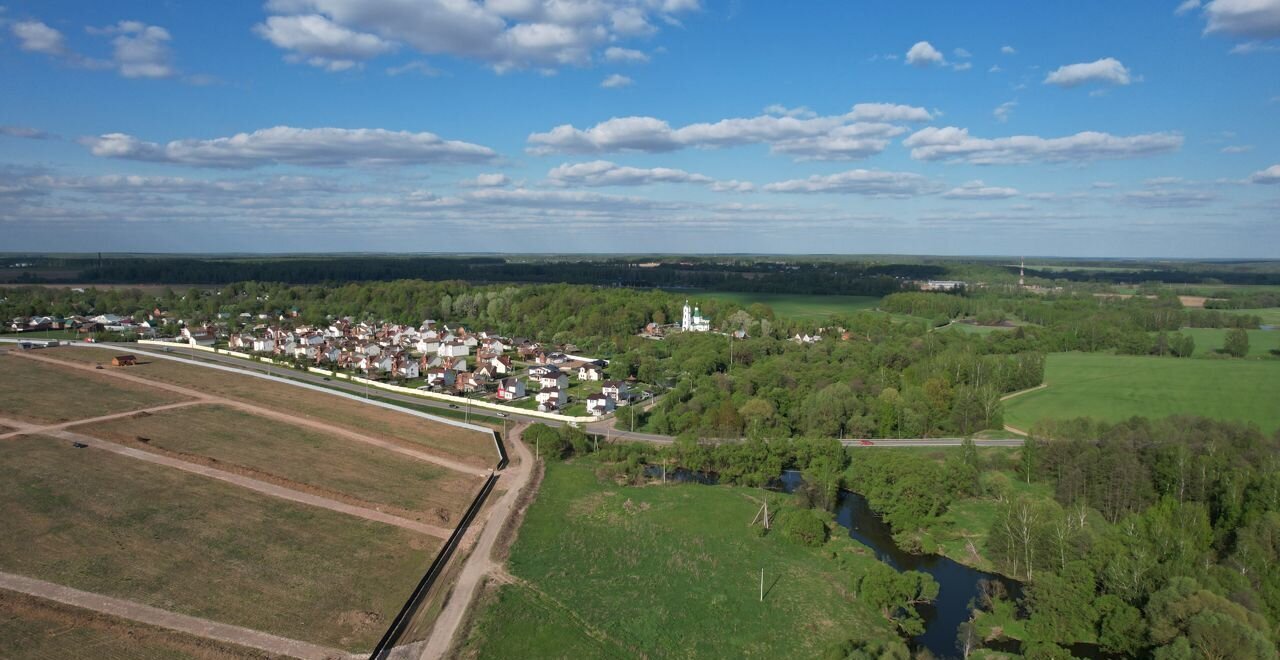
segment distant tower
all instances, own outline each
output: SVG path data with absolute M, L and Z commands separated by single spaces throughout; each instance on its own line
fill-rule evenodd
M 682 312 L 681 330 L 687 331 L 692 328 L 692 311 L 687 300 L 686 299 Z
M 1021 258 L 1019 276 L 1019 287 L 1025 287 L 1025 257 Z

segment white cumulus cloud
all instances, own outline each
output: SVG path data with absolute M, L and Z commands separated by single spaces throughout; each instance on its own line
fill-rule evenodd
M 1258 39 L 1280 38 L 1280 0 L 1213 0 L 1205 5 L 1204 14 L 1207 20 L 1205 32 L 1210 33 L 1221 32 Z
M 974 180 L 942 193 L 942 197 L 957 199 L 986 200 L 1011 198 L 1018 195 L 1018 191 L 1010 187 L 987 186 L 982 180 Z
M 600 84 L 601 88 L 611 89 L 629 86 L 635 83 L 630 77 L 619 74 L 612 74 L 605 78 Z
M 935 64 L 944 64 L 945 60 L 941 52 L 939 51 L 927 41 L 918 41 L 907 51 L 904 63 L 919 67 L 926 67 Z
M 767 184 L 762 189 L 767 192 L 786 193 L 825 193 L 854 194 L 878 197 L 909 197 L 935 192 L 938 186 L 923 176 L 915 173 L 857 169 L 829 175 L 814 175 L 807 178 L 783 181 Z
M 790 155 L 799 160 L 848 160 L 866 157 L 884 151 L 891 139 L 907 130 L 898 124 L 878 121 L 860 121 L 859 117 L 894 117 L 920 122 L 931 116 L 924 109 L 886 104 L 860 104 L 844 115 L 814 116 L 773 105 L 765 111 L 776 113 L 747 118 L 730 118 L 711 123 L 696 123 L 677 128 L 658 118 L 643 116 L 613 118 L 586 129 L 564 124 L 546 132 L 531 134 L 528 139 L 530 153 L 541 155 L 552 153 L 570 153 L 589 154 L 619 152 L 661 153 L 687 148 L 714 148 L 753 144 L 769 144 L 773 153 Z
M 1153 133 L 1128 136 L 1117 136 L 1100 132 L 1083 132 L 1061 138 L 1047 138 L 1030 135 L 1022 135 L 991 139 L 972 137 L 966 129 L 955 127 L 927 127 L 913 134 L 902 143 L 910 149 L 913 159 L 929 161 L 956 160 L 977 164 L 1088 161 L 1106 159 L 1123 159 L 1149 156 L 1176 151 L 1183 144 L 1183 136 L 1172 133 Z
M 95 156 L 143 161 L 162 162 L 201 167 L 230 168 L 249 168 L 275 164 L 329 167 L 382 165 L 413 165 L 435 163 L 481 163 L 495 160 L 496 152 L 484 146 L 458 141 L 445 140 L 431 133 L 415 133 L 380 129 L 300 128 L 279 126 L 224 138 L 176 140 L 163 144 L 141 140 L 129 134 L 113 133 L 81 140 Z
M 427 55 L 442 54 L 484 62 L 499 71 L 528 68 L 553 69 L 568 65 L 588 65 L 603 48 L 603 57 L 610 61 L 640 61 L 636 51 L 621 47 L 620 40 L 653 35 L 661 24 L 678 24 L 679 17 L 699 10 L 698 0 L 588 0 L 576 2 L 561 0 L 416 0 L 271 0 L 266 4 L 270 15 L 258 30 L 260 35 L 301 59 L 319 58 L 317 62 L 336 61 L 362 62 L 401 44 Z M 293 21 L 291 33 L 277 35 L 272 21 Z M 303 20 L 313 24 L 298 32 Z
M 460 182 L 460 186 L 472 188 L 484 188 L 505 187 L 511 183 L 510 179 L 507 175 L 500 173 L 482 173 L 471 179 L 468 179 Z
M 29 52 L 36 52 L 51 55 L 62 55 L 66 53 L 67 49 L 64 35 L 59 31 L 39 21 L 22 21 L 14 23 L 10 26 L 10 31 L 19 41 L 19 47 L 23 50 Z
M 1276 184 L 1280 183 L 1280 163 L 1254 173 L 1250 176 L 1249 181 L 1253 183 L 1266 184 Z
M 640 63 L 649 61 L 650 57 L 642 51 L 613 46 L 605 50 L 604 55 L 606 60 L 611 62 Z
M 1062 66 L 1052 72 L 1045 78 L 1044 83 L 1057 85 L 1065 88 L 1074 87 L 1088 83 L 1105 83 L 1115 85 L 1129 85 L 1132 80 L 1129 70 L 1117 59 L 1108 57 L 1091 62 L 1070 64 Z

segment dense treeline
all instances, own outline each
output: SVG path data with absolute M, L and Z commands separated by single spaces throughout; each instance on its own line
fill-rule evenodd
M 713 438 L 813 436 L 828 437 L 918 437 L 970 433 L 1002 425 L 1000 395 L 1042 383 L 1045 361 L 1040 353 L 1013 350 L 997 355 L 978 337 L 956 333 L 930 333 L 915 325 L 894 323 L 884 315 L 861 314 L 836 321 L 846 332 L 832 333 L 814 345 L 800 345 L 774 332 L 731 343 L 724 336 L 686 335 L 671 338 L 644 356 L 634 356 L 642 381 L 651 376 L 644 360 L 654 359 L 661 376 L 674 378 L 674 386 L 654 409 L 640 417 L 643 428 L 659 433 Z M 630 411 L 619 424 L 631 425 Z
M 1052 280 L 1056 279 L 1077 282 L 1102 282 L 1116 284 L 1140 284 L 1148 282 L 1159 282 L 1168 284 L 1193 283 L 1245 285 L 1280 285 L 1280 273 L 1273 270 L 1256 270 L 1245 267 L 1230 269 L 1222 268 L 1211 263 L 1198 268 L 1163 268 L 1120 270 L 1075 270 L 1071 269 L 1053 270 L 1038 270 L 1031 268 L 1025 269 L 1026 276 Z
M 947 271 L 938 265 L 808 261 L 789 264 L 752 259 L 697 259 L 665 260 L 644 266 L 622 259 L 511 259 L 499 257 L 422 257 L 356 256 L 348 257 L 204 258 L 114 258 L 102 260 L 79 258 L 38 261 L 44 270 L 33 270 L 21 282 L 155 283 L 180 282 L 184 284 L 221 285 L 248 280 L 310 284 L 418 279 L 435 281 L 460 280 L 472 282 L 569 283 L 646 288 L 689 288 L 747 292 L 839 294 L 880 296 L 901 289 L 904 279 L 938 278 Z
M 1280 573 L 1273 569 L 1280 556 L 1280 438 L 1263 436 L 1255 427 L 1195 418 L 1172 418 L 1155 422 L 1139 418 L 1112 425 L 1081 420 L 1044 425 L 1037 430 L 1044 438 L 1030 452 L 1027 478 L 1051 482 L 1055 500 L 1009 499 L 991 530 L 988 553 L 1005 571 L 1030 579 L 1028 633 L 1033 644 L 1062 644 L 1094 637 L 1110 652 L 1175 657 L 1276 658 L 1276 625 L 1280 620 Z

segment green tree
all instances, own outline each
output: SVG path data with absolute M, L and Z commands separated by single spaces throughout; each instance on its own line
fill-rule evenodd
M 918 605 L 931 603 L 937 598 L 939 586 L 932 576 L 918 571 L 908 571 L 899 573 L 887 565 L 876 562 L 869 565 L 866 573 L 857 580 L 855 586 L 860 598 L 876 607 L 886 619 L 892 622 L 906 635 L 917 635 L 924 631 L 924 621 L 917 608 Z
M 1107 594 L 1098 599 L 1095 605 L 1099 618 L 1097 637 L 1101 646 L 1110 653 L 1133 657 L 1144 647 L 1146 638 L 1146 623 L 1139 610 L 1116 596 Z
M 1238 358 L 1243 358 L 1249 353 L 1249 337 L 1247 332 L 1241 328 L 1231 328 L 1226 334 L 1223 351 L 1232 356 Z
M 782 519 L 781 530 L 784 537 L 793 542 L 806 547 L 814 547 L 822 545 L 827 539 L 827 525 L 819 513 L 812 509 L 790 509 L 783 514 Z

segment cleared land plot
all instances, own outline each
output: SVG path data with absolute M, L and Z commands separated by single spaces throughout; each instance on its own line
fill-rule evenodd
M 430 515 L 413 517 L 437 523 L 451 523 L 465 509 L 479 484 L 479 479 L 358 442 L 304 428 L 293 427 L 225 406 L 200 405 L 71 429 L 130 446 L 167 454 L 224 469 L 247 471 L 253 477 L 285 481 L 288 486 L 301 485 L 321 494 L 339 494 L 367 503 L 387 505 L 403 511 Z
M 548 464 L 546 477 L 512 548 L 509 566 L 518 581 L 490 591 L 475 618 L 461 650 L 462 657 L 494 658 L 515 657 L 818 657 L 831 645 L 850 637 L 868 639 L 893 637 L 887 623 L 852 595 L 851 581 L 873 559 L 865 548 L 840 533 L 820 549 L 793 546 L 778 534 L 759 537 L 747 526 L 759 507 L 750 489 L 688 485 L 628 488 L 597 480 L 592 460 L 573 464 Z M 765 602 L 759 602 L 760 567 L 767 567 Z M 827 556 L 830 552 L 841 556 L 845 566 Z
M 1005 402 L 1005 423 L 1028 431 L 1039 419 L 1062 419 L 1086 416 L 1109 421 L 1119 421 L 1135 415 L 1156 418 L 1177 414 L 1193 415 L 1257 423 L 1266 432 L 1274 432 L 1280 425 L 1280 361 L 1262 360 L 1211 360 L 1121 356 L 1101 354 L 1061 353 L 1048 356 L 1045 379 L 1049 386 Z
M 839 315 L 848 315 L 858 311 L 875 309 L 881 298 L 871 296 L 817 295 L 698 291 L 691 293 L 690 300 L 707 298 L 732 302 L 745 307 L 755 303 L 759 303 L 769 306 L 777 316 L 803 320 L 817 320 Z
M 159 358 L 145 358 L 144 362 L 126 371 L 131 375 L 199 390 L 211 395 L 222 396 L 277 411 L 296 414 L 329 423 L 354 432 L 397 440 L 481 467 L 491 467 L 497 460 L 497 453 L 490 434 L 472 431 L 374 407 L 337 396 L 253 377 Z M 109 361 L 114 352 L 80 347 L 49 348 L 42 354 L 57 359 L 92 364 Z
M 268 658 L 272 656 L 249 649 L 242 649 L 183 634 L 6 591 L 0 589 L 0 639 L 3 643 L 3 657 L 15 660 L 49 660 L 57 658 L 97 658 L 107 660 L 236 660 L 247 658 Z
M 281 500 L 214 480 L 92 449 L 75 449 L 66 441 L 36 436 L 25 436 L 0 442 L 0 510 L 4 511 L 5 533 L 0 539 L 0 569 L 79 589 L 132 600 L 156 607 L 332 647 L 364 652 L 372 647 L 437 549 L 440 540 L 329 511 Z
M 180 395 L 89 373 L 79 369 L 60 367 L 0 352 L 0 416 L 32 423 L 57 423 L 106 415 L 186 400 Z

